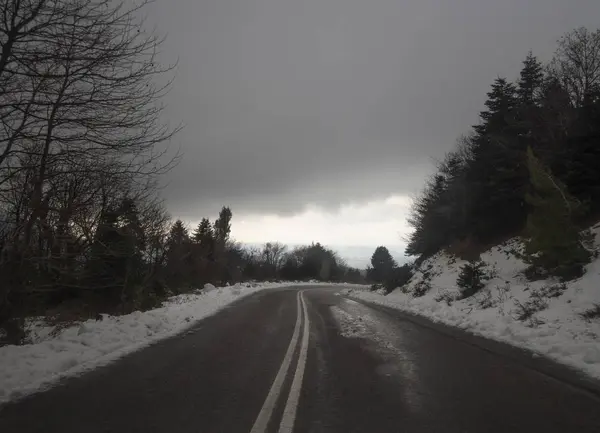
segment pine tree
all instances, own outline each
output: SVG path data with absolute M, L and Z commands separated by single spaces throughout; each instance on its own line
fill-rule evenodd
M 388 279 L 392 277 L 393 271 L 397 265 L 389 251 L 385 246 L 378 246 L 375 250 L 371 258 L 371 273 L 370 277 L 377 283 L 384 283 Z
M 214 237 L 212 227 L 210 222 L 208 218 L 203 218 L 199 224 L 197 228 L 193 234 L 193 239 L 196 243 L 208 246 L 213 243 Z
M 590 255 L 581 243 L 581 236 L 577 227 L 572 220 L 582 210 L 580 203 L 573 199 L 559 180 L 555 179 L 550 171 L 544 167 L 529 147 L 527 154 L 531 186 L 531 191 L 526 198 L 532 209 L 527 219 L 526 231 L 528 238 L 525 244 L 525 252 L 528 260 L 536 270 L 566 279 L 572 279 L 583 274 L 583 265 L 589 261 Z
M 134 200 L 125 198 L 121 204 L 119 211 L 119 230 L 123 240 L 122 249 L 122 254 L 126 269 L 125 279 L 123 286 L 121 297 L 122 302 L 130 302 L 133 309 L 139 305 L 135 304 L 140 298 L 144 297 L 143 274 L 145 266 L 143 257 L 146 241 L 145 234 L 140 221 L 138 208 Z
M 429 180 L 420 196 L 413 203 L 411 214 L 408 219 L 408 223 L 415 229 L 410 236 L 406 251 L 407 255 L 432 254 L 446 246 L 448 240 L 451 214 L 451 210 L 448 206 L 447 186 L 445 177 L 441 174 L 436 174 Z
M 481 124 L 474 127 L 475 131 L 481 135 L 497 135 L 503 132 L 510 123 L 510 116 L 517 106 L 517 90 L 514 84 L 510 83 L 504 78 L 498 77 L 492 85 L 491 91 L 487 93 L 487 99 L 485 103 L 487 110 L 481 112 L 480 116 L 482 120 Z
M 232 213 L 229 207 L 223 207 L 220 212 L 218 218 L 214 224 L 214 237 L 217 242 L 224 245 L 229 238 L 231 230 L 231 225 Z
M 90 259 L 86 266 L 88 284 L 99 292 L 102 292 L 112 303 L 117 303 L 118 293 L 118 289 L 122 281 L 124 273 L 123 265 L 124 263 L 121 256 L 121 237 L 118 230 L 118 214 L 115 210 L 107 209 L 101 213 L 90 252 Z
M 535 56 L 533 56 L 532 52 L 529 52 L 526 58 L 523 62 L 523 67 L 520 73 L 517 92 L 520 103 L 526 106 L 535 105 L 539 100 L 540 92 L 544 82 L 544 77 L 543 66 Z
M 91 249 L 90 260 L 87 266 L 87 273 L 90 285 L 100 292 L 104 294 L 104 298 L 114 305 L 122 305 L 126 303 L 132 308 L 136 297 L 141 291 L 142 278 L 145 267 L 143 256 L 145 241 L 145 235 L 139 220 L 139 213 L 136 205 L 133 200 L 126 198 L 121 203 L 119 207 L 106 210 L 102 212 Z
M 486 264 L 480 260 L 476 261 L 472 261 L 467 263 L 461 267 L 457 280 L 457 286 L 462 289 L 461 294 L 463 298 L 466 298 L 472 296 L 481 290 L 485 285 L 484 280 L 486 276 L 484 269 Z
M 527 181 L 527 173 L 524 148 L 520 145 L 515 119 L 517 106 L 516 87 L 502 78 L 498 78 L 494 83 L 485 104 L 488 109 L 480 114 L 483 123 L 474 127 L 476 134 L 474 138 L 473 159 L 469 166 L 466 177 L 466 182 L 469 187 L 470 203 L 468 226 L 472 227 L 472 233 L 479 241 L 487 241 L 498 235 L 510 234 L 521 228 L 522 224 L 525 219 L 526 211 L 523 205 L 523 198 Z
M 166 266 L 167 284 L 175 290 L 180 291 L 184 289 L 190 282 L 192 270 L 192 260 L 191 241 L 187 229 L 181 220 L 177 220 L 172 226 L 169 233 L 167 241 L 167 255 Z

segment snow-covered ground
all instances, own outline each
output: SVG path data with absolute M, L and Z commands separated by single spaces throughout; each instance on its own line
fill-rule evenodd
M 455 301 L 460 291 L 456 284 L 461 267 L 465 262 L 443 253 L 439 253 L 423 262 L 407 286 L 395 290 L 387 296 L 374 292 L 348 291 L 349 296 L 425 316 L 437 322 L 462 328 L 470 332 L 525 348 L 581 370 L 594 377 L 600 378 L 600 317 L 586 319 L 580 315 L 600 304 L 600 259 L 596 259 L 587 266 L 585 275 L 562 286 L 556 281 L 549 280 L 530 282 L 522 275 L 527 265 L 513 254 L 521 249 L 520 240 L 514 239 L 506 243 L 492 248 L 481 255 L 481 259 L 487 264 L 492 277 L 487 283 L 485 288 L 473 297 Z M 423 296 L 415 297 L 413 293 L 428 281 L 431 288 Z M 521 305 L 529 305 L 532 315 L 527 318 L 520 317 Z M 592 229 L 598 246 L 600 238 L 600 224 Z
M 321 286 L 330 284 L 313 282 L 305 283 L 295 282 L 275 283 L 243 284 L 218 288 L 208 285 L 196 294 L 189 294 L 172 297 L 159 308 L 144 312 L 136 312 L 121 316 L 103 316 L 102 320 L 89 320 L 61 329 L 46 325 L 42 319 L 29 321 L 28 328 L 31 344 L 0 347 L 0 403 L 43 389 L 65 376 L 75 375 L 110 362 L 126 354 L 142 348 L 161 339 L 177 334 L 198 320 L 213 314 L 225 306 L 236 300 L 262 290 L 290 286 Z

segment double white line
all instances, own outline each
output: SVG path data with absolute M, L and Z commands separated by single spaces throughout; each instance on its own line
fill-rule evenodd
M 297 299 L 297 318 L 293 334 L 289 345 L 279 370 L 250 433 L 265 433 L 269 422 L 272 416 L 282 390 L 283 384 L 290 368 L 294 352 L 298 344 L 302 314 L 304 317 L 304 326 L 300 351 L 295 373 L 284 410 L 278 433 L 291 433 L 293 430 L 297 409 L 306 363 L 309 338 L 309 321 L 305 299 L 302 292 L 298 292 Z

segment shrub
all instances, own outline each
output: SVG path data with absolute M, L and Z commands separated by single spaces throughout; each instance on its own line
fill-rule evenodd
M 532 282 L 537 281 L 544 280 L 548 276 L 546 270 L 545 272 L 543 268 L 532 265 L 529 265 L 523 272 L 523 273 L 527 280 Z
M 382 284 L 376 283 L 375 283 L 370 286 L 370 291 L 375 292 L 373 291 L 377 291 L 382 288 Z
M 484 261 L 479 260 L 477 261 L 472 261 L 467 263 L 461 267 L 457 282 L 458 287 L 461 288 L 461 293 L 463 298 L 468 298 L 481 290 L 485 285 L 484 280 L 489 278 L 484 271 L 485 265 Z
M 0 328 L 0 347 L 7 345 L 20 345 L 25 343 L 27 339 L 27 333 L 25 329 L 25 320 L 21 317 L 12 317 L 4 322 Z
M 506 284 L 497 287 L 497 294 L 496 298 L 494 302 L 498 307 L 498 311 L 501 315 L 505 316 L 505 305 L 507 301 L 511 298 L 510 293 L 511 288 L 509 282 L 504 283 Z
M 413 291 L 413 297 L 421 297 L 425 295 L 431 288 L 431 284 L 430 284 L 429 280 L 423 280 L 415 285 L 415 287 Z
M 383 282 L 383 286 L 387 294 L 399 287 L 405 286 L 411 278 L 413 274 L 411 265 L 407 264 L 393 269 L 390 276 Z
M 580 314 L 581 317 L 587 321 L 591 321 L 592 319 L 596 319 L 600 318 L 600 304 L 596 303 L 593 307 Z
M 533 292 L 528 301 L 524 303 L 518 302 L 520 301 L 515 301 L 516 307 L 516 320 L 523 321 L 530 320 L 530 324 L 539 324 L 539 320 L 532 321 L 532 319 L 534 314 L 547 308 L 548 304 L 546 300 L 537 292 Z
M 453 302 L 457 300 L 458 298 L 457 293 L 446 290 L 439 292 L 435 299 L 436 302 L 444 302 L 449 306 L 451 306 Z
M 542 287 L 538 292 L 540 296 L 551 298 L 556 298 L 561 296 L 567 289 L 566 283 L 561 283 L 559 284 L 551 285 Z
M 433 266 L 431 264 L 422 274 L 422 278 L 415 286 L 413 290 L 413 297 L 421 297 L 425 295 L 431 288 L 431 279 L 433 278 L 433 274 L 431 270 Z
M 490 290 L 488 289 L 481 292 L 481 295 L 477 301 L 479 307 L 483 309 L 487 309 L 492 307 L 496 304 L 495 303 Z

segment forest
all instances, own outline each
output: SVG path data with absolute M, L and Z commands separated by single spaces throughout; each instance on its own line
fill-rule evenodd
M 479 120 L 441 161 L 412 206 L 409 222 L 413 229 L 408 239 L 407 255 L 417 257 L 417 264 L 442 249 L 465 259 L 475 260 L 482 251 L 513 236 L 522 236 L 526 243 L 525 254 L 531 264 L 530 276 L 554 275 L 567 280 L 579 276 L 590 258 L 585 246 L 586 236 L 579 231 L 600 218 L 600 32 L 579 28 L 559 38 L 554 56 L 549 62 L 543 63 L 531 52 L 525 57 L 517 81 L 498 76 L 492 84 Z

